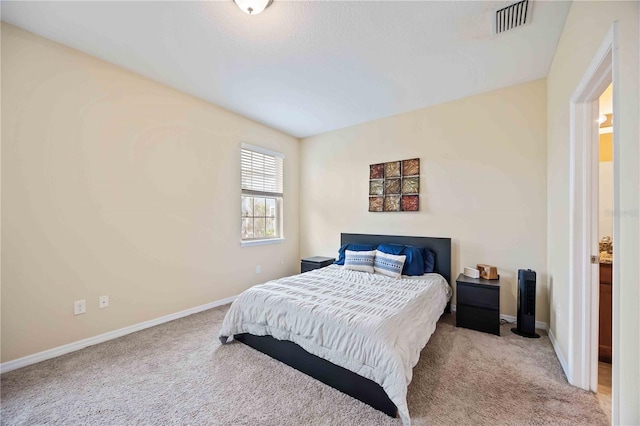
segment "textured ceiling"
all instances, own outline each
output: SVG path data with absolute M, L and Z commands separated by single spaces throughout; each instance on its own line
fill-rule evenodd
M 1 2 L 2 19 L 27 30 L 113 63 L 298 137 L 304 137 L 544 77 L 548 72 L 569 8 L 569 2 L 533 1 L 532 23 L 496 37 L 491 34 L 493 10 L 509 3 L 502 1 L 408 1 L 276 1 L 262 14 L 249 17 L 228 0 L 204 2 L 149 2 Z

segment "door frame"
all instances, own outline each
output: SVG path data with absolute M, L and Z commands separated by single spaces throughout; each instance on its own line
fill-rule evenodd
M 609 84 L 613 83 L 613 117 L 618 116 L 618 94 L 617 86 L 618 64 L 618 35 L 617 23 L 613 23 L 601 45 L 585 72 L 570 101 L 570 232 L 569 299 L 570 303 L 569 324 L 568 367 L 567 376 L 570 383 L 586 390 L 597 391 L 599 294 L 599 281 L 598 264 L 591 263 L 591 256 L 598 256 L 598 155 L 599 151 L 598 98 Z M 619 371 L 617 367 L 619 332 L 619 287 L 617 283 L 619 275 L 619 262 L 613 264 L 612 296 L 613 300 L 612 327 L 612 412 L 614 425 L 619 411 L 616 406 L 619 388 Z M 616 154 L 618 150 L 618 120 L 613 120 L 613 187 L 614 212 L 619 207 L 619 160 Z M 618 253 L 619 218 L 613 214 L 613 239 L 614 253 Z

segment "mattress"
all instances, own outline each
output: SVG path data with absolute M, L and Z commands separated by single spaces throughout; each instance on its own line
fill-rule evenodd
M 248 333 L 259 336 L 269 335 L 279 340 L 288 340 L 297 344 L 310 353 L 378 383 L 396 406 L 404 425 L 411 424 L 406 400 L 407 388 L 412 378 L 412 369 L 418 361 L 421 351 L 434 331 L 438 320 L 451 296 L 451 289 L 446 280 L 438 274 L 427 274 L 417 277 L 393 278 L 377 274 L 347 270 L 336 264 L 320 269 L 255 286 L 241 294 L 232 304 L 223 322 L 219 335 L 224 344 L 232 339 L 235 334 Z

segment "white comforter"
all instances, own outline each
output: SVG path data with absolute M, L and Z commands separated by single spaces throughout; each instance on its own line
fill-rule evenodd
M 407 387 L 412 378 L 412 370 L 418 360 L 421 351 L 434 331 L 438 320 L 451 296 L 451 290 L 445 279 L 437 274 L 428 274 L 418 277 L 403 276 L 400 280 L 376 274 L 346 270 L 342 266 L 332 265 L 324 268 L 258 285 L 244 292 L 234 301 L 225 318 L 219 334 L 223 341 L 234 334 L 249 333 L 260 336 L 270 335 L 280 340 L 292 341 L 311 353 L 380 384 L 397 407 L 404 425 L 409 425 L 410 421 L 406 399 Z

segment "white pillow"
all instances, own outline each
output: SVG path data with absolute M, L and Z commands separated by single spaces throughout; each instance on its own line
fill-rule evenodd
M 357 251 L 345 250 L 345 257 L 344 268 L 346 269 L 371 273 L 374 273 L 374 259 L 376 255 L 376 250 L 370 251 Z
M 389 254 L 376 250 L 374 264 L 374 272 L 394 278 L 401 278 L 403 266 L 406 259 L 406 255 L 395 255 Z

